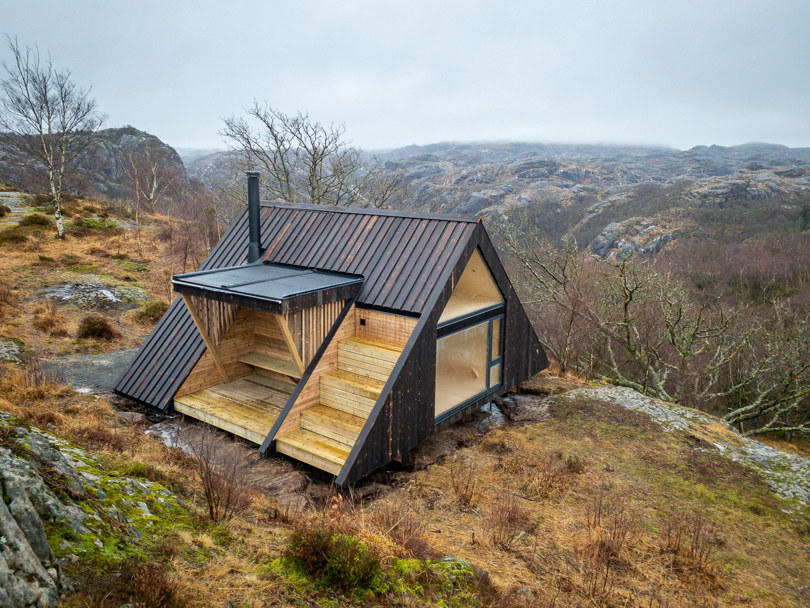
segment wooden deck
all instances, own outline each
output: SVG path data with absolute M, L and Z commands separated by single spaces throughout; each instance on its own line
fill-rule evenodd
M 226 383 L 217 385 L 179 397 L 175 398 L 174 405 L 176 411 L 200 420 L 257 444 L 262 443 L 275 422 L 282 408 L 295 388 L 294 384 L 256 373 Z

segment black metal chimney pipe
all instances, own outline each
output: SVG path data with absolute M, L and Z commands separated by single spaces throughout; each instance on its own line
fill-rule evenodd
M 248 212 L 249 234 L 249 242 L 247 258 L 247 263 L 254 263 L 258 261 L 260 257 L 260 214 L 259 191 L 259 171 L 247 171 L 248 183 Z

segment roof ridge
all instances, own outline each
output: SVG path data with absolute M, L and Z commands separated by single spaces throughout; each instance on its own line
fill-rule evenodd
M 261 207 L 272 208 L 290 209 L 328 213 L 340 213 L 360 215 L 372 215 L 431 220 L 451 222 L 478 223 L 480 218 L 457 214 L 431 213 L 392 209 L 385 209 L 354 207 L 342 207 L 327 205 L 292 203 L 281 201 L 261 202 Z

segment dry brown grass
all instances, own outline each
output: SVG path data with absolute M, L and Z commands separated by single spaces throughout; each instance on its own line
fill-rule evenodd
M 142 343 L 144 331 L 156 322 L 155 315 L 140 319 L 119 310 L 107 313 L 120 335 L 116 340 L 86 343 L 75 340 L 81 319 L 88 313 L 69 305 L 61 305 L 58 311 L 43 311 L 45 304 L 36 296 L 40 289 L 56 284 L 74 282 L 80 276 L 90 274 L 140 285 L 155 299 L 174 300 L 170 282 L 172 274 L 197 269 L 206 252 L 197 241 L 187 251 L 183 239 L 188 231 L 186 222 L 163 216 L 144 216 L 145 225 L 140 234 L 140 253 L 134 231 L 124 230 L 112 233 L 104 230 L 85 230 L 80 239 L 69 227 L 66 241 L 59 241 L 47 229 L 29 234 L 25 242 L 12 246 L 0 245 L 0 337 L 18 338 L 29 348 L 47 357 L 136 347 Z M 175 238 L 172 242 L 159 240 L 158 235 L 167 225 L 172 225 Z M 115 217 L 115 212 L 103 201 L 90 201 L 90 205 Z M 144 272 L 133 271 L 126 263 L 131 261 L 143 262 L 149 270 Z M 80 199 L 70 204 L 77 211 L 82 210 L 88 203 Z
M 800 604 L 799 591 L 810 573 L 810 560 L 800 557 L 807 550 L 810 519 L 807 514 L 789 517 L 762 481 L 728 460 L 695 450 L 692 438 L 663 433 L 643 416 L 607 404 L 581 403 L 552 410 L 549 421 L 491 431 L 478 446 L 462 449 L 450 462 L 418 472 L 410 483 L 384 500 L 404 503 L 427 524 L 425 534 L 434 552 L 458 556 L 487 571 L 500 589 L 518 588 L 531 590 L 536 605 L 669 607 L 762 605 L 786 607 Z M 451 476 L 459 471 L 475 469 L 477 498 L 473 508 L 463 506 L 452 487 Z M 670 509 L 683 515 L 670 516 Z

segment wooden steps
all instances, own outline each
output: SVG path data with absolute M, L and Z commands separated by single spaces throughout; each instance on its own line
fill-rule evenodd
M 285 383 L 275 382 L 268 386 L 266 378 L 256 373 L 223 384 L 217 385 L 179 397 L 174 398 L 174 407 L 177 412 L 190 416 L 258 444 L 263 442 L 292 392 L 294 385 Z
M 300 419 L 300 428 L 322 435 L 345 445 L 350 450 L 353 446 L 365 423 L 365 418 L 346 413 L 324 405 L 319 405 L 302 412 Z
M 349 453 L 350 448 L 323 435 L 300 428 L 276 439 L 276 450 L 282 453 L 335 475 L 339 473 Z
M 384 382 L 388 379 L 398 359 L 402 349 L 396 345 L 360 337 L 352 337 L 340 341 L 338 347 L 338 368 L 347 371 L 376 380 Z
M 293 362 L 277 358 L 267 354 L 256 352 L 250 352 L 240 356 L 237 361 L 258 368 L 278 373 L 299 380 L 302 375 Z
M 337 356 L 337 368 L 321 374 L 319 378 L 319 404 L 300 412 L 299 427 L 276 439 L 277 451 L 335 475 L 339 473 L 358 437 L 401 353 L 402 346 L 355 336 L 339 341 Z

